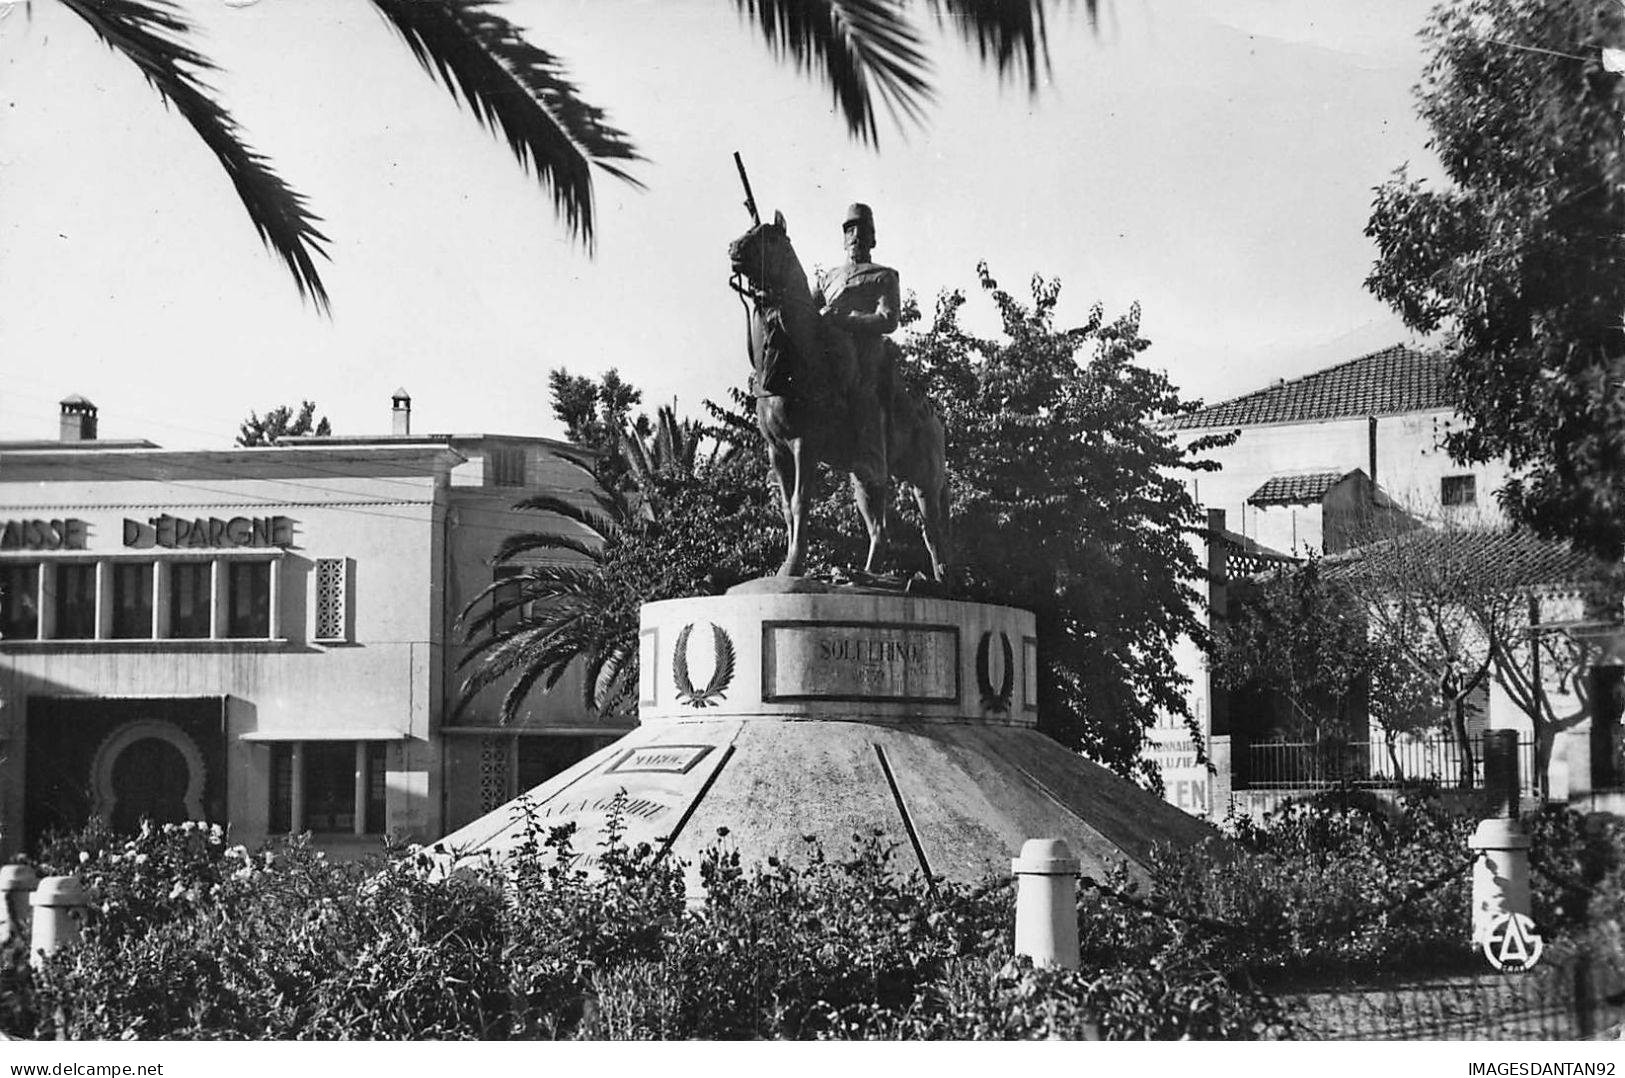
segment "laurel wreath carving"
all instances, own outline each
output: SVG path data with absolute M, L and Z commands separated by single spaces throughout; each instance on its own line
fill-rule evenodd
M 715 706 L 715 700 L 725 699 L 725 690 L 731 682 L 735 671 L 735 653 L 730 637 L 720 626 L 711 622 L 716 660 L 711 678 L 703 689 L 696 689 L 689 673 L 687 658 L 687 645 L 694 626 L 691 622 L 680 631 L 675 642 L 673 661 L 673 674 L 680 702 L 696 708 Z
M 977 650 L 976 671 L 981 698 L 981 705 L 985 709 L 1000 713 L 1008 712 L 1012 698 L 1014 665 L 1012 647 L 1007 635 L 1002 632 L 998 633 L 1002 647 L 1004 663 L 1001 685 L 996 690 L 991 681 L 990 656 L 993 631 L 987 631 L 982 636 Z

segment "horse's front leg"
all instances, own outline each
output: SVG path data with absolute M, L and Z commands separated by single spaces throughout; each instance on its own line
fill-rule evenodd
M 771 448 L 770 455 L 781 494 L 781 504 L 785 515 L 787 530 L 787 552 L 778 574 L 783 577 L 800 575 L 806 552 L 806 532 L 805 525 L 807 506 L 811 498 L 809 464 L 804 453 L 804 441 L 798 438 Z

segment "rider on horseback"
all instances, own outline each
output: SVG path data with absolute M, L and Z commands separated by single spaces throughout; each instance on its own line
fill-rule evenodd
M 872 209 L 864 203 L 850 204 L 842 226 L 847 262 L 834 271 L 820 274 L 811 298 L 827 324 L 844 331 L 852 340 L 860 372 L 874 380 L 879 400 L 890 400 L 891 356 L 884 336 L 895 331 L 899 322 L 900 288 L 898 271 L 869 261 L 876 240 Z

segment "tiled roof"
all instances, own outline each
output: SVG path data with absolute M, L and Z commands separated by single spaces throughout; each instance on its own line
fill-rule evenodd
M 1317 471 L 1308 473 L 1286 474 L 1273 476 L 1247 498 L 1248 504 L 1259 506 L 1270 505 L 1315 504 L 1321 501 L 1327 492 L 1348 476 L 1355 473 L 1348 471 Z
M 1397 345 L 1308 375 L 1228 400 L 1170 420 L 1168 426 L 1177 429 L 1232 427 L 1390 415 L 1452 407 L 1456 403 L 1445 382 L 1445 359 Z
M 1608 564 L 1576 551 L 1566 543 L 1540 539 L 1529 532 L 1500 529 L 1469 529 L 1438 531 L 1420 527 L 1401 536 L 1378 542 L 1326 559 L 1326 568 L 1331 575 L 1356 580 L 1367 575 L 1380 583 L 1397 583 L 1416 577 L 1437 582 L 1459 577 L 1467 586 L 1513 589 L 1571 587 L 1598 583 L 1608 575 Z

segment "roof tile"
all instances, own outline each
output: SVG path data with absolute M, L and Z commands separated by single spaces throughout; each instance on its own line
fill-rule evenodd
M 1397 345 L 1307 375 L 1204 408 L 1169 421 L 1169 426 L 1176 429 L 1238 427 L 1388 415 L 1453 407 L 1457 402 L 1446 383 L 1446 362 L 1442 357 Z
M 1286 474 L 1273 476 L 1247 498 L 1248 504 L 1259 506 L 1268 505 L 1314 504 L 1320 502 L 1327 492 L 1353 472 L 1347 471 L 1318 471 L 1306 473 Z

